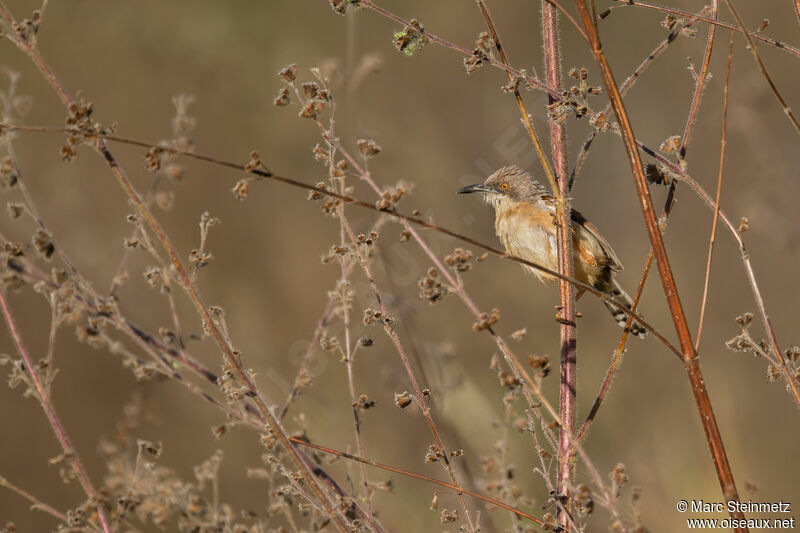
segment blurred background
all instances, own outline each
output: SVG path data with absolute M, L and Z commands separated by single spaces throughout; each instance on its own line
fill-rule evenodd
M 281 67 L 295 62 L 301 82 L 310 80 L 313 66 L 329 75 L 337 104 L 336 132 L 346 149 L 357 155 L 356 139 L 373 137 L 384 149 L 368 166 L 379 186 L 413 183 L 413 193 L 398 204 L 401 211 L 419 210 L 438 224 L 496 246 L 492 211 L 475 197 L 457 197 L 453 192 L 505 164 L 519 164 L 543 178 L 512 96 L 499 90 L 507 81 L 503 72 L 488 65 L 467 76 L 461 53 L 431 44 L 409 58 L 393 49 L 392 34 L 403 27 L 367 9 L 338 17 L 327 2 L 150 1 L 49 2 L 39 33 L 40 51 L 68 90 L 94 103 L 93 121 L 118 124 L 118 135 L 153 142 L 172 137 L 173 96 L 191 94 L 195 151 L 244 164 L 255 149 L 269 170 L 312 184 L 326 178 L 327 170 L 312 158 L 312 147 L 323 142 L 314 122 L 297 118 L 298 107 L 274 108 Z M 319 260 L 339 238 L 339 227 L 299 190 L 273 182 L 253 183 L 245 203 L 229 192 L 243 173 L 185 159 L 182 183 L 162 182 L 158 189 L 175 193 L 173 209 L 155 212 L 184 258 L 200 244 L 199 216 L 206 210 L 223 221 L 211 230 L 207 247 L 216 260 L 199 275 L 198 287 L 207 304 L 222 306 L 232 338 L 269 402 L 282 405 L 340 272 L 337 264 Z M 502 457 L 538 517 L 548 496 L 529 435 L 513 430 L 521 404 L 507 417 L 502 400 L 505 393 L 489 363 L 498 350 L 489 335 L 472 332 L 473 316 L 454 294 L 432 306 L 419 298 L 417 283 L 431 265 L 416 243 L 400 243 L 401 226 L 390 220 L 382 224 L 373 269 L 421 385 L 432 390 L 432 410 L 447 447 L 466 452 L 453 463 L 463 484 L 481 492 L 499 473 L 482 470 L 482 457 Z M 678 499 L 723 500 L 682 364 L 653 337 L 632 341 L 584 447 L 604 475 L 622 462 L 630 479 L 618 504 L 627 520 L 637 516 L 652 531 L 682 531 L 687 515 L 674 511 Z M 222 413 L 173 382 L 138 383 L 118 357 L 78 342 L 70 326 L 56 334 L 54 403 L 97 486 L 106 473 L 98 439 L 113 435 L 126 403 L 138 392 L 151 414 L 135 436 L 165 444 L 160 462 L 191 482 L 194 467 L 221 448 L 220 501 L 264 515 L 268 485 L 245 475 L 247 467 L 260 466 L 263 449 L 255 432 L 241 427 L 217 441 L 209 429 L 226 421 Z M 800 241 L 797 137 L 740 37 L 735 37 L 722 208 L 734 222 L 747 216 L 751 226 L 744 236 L 781 348 L 799 344 L 797 267 Z M 742 499 L 800 502 L 800 487 L 793 464 L 800 435 L 797 407 L 780 382 L 768 383 L 766 361 L 727 349 L 724 342 L 740 332 L 734 317 L 756 308 L 734 240 L 721 225 L 714 254 L 708 306 L 700 351 L 704 375 Z M 25 182 L 55 240 L 100 293 L 110 286 L 133 228 L 125 219 L 132 209 L 101 158 L 83 146 L 72 164 L 60 162 L 61 133 L 19 133 L 13 143 Z M 355 337 L 372 336 L 375 346 L 357 352 L 354 389 L 377 403 L 361 415 L 364 452 L 371 459 L 446 480 L 441 466 L 423 462 L 432 438 L 419 410 L 394 407 L 394 393 L 412 389 L 395 350 L 380 328 L 360 325 L 362 309 L 376 304 L 358 267 L 353 272 Z M 573 205 L 604 232 L 626 268 L 618 279 L 633 294 L 650 247 L 620 138 L 609 132 L 598 138 L 572 192 Z M 559 302 L 556 287 L 541 285 L 511 262 L 489 258 L 464 275 L 465 287 L 481 310 L 501 309 L 497 330 L 503 337 L 525 327 L 528 335 L 510 345 L 519 357 L 550 354 L 554 370 L 542 386 L 557 405 L 559 332 L 552 307 Z M 0 389 L 0 474 L 63 512 L 81 503 L 84 494 L 76 483 L 64 485 L 48 459 L 61 453 L 38 404 L 16 390 Z M 696 38 L 681 36 L 644 74 L 625 99 L 638 138 L 655 149 L 670 136 L 682 134 L 695 86 L 690 66 L 701 66 L 708 27 L 698 23 Z M 335 449 L 355 451 L 346 369 L 337 354 L 317 350 L 311 367 L 316 381 L 290 408 L 285 425 Z M 680 186 L 665 240 L 681 297 L 694 332 L 697 328 L 712 212 L 685 186 Z M 717 33 L 711 72 L 687 155 L 689 173 L 713 195 L 718 171 L 728 30 Z M 585 418 L 604 376 L 621 333 L 599 301 L 587 295 L 579 302 L 578 367 L 579 422 Z M 620 82 L 667 36 L 662 13 L 622 6 L 600 23 L 601 40 Z M 436 487 L 369 468 L 370 481 L 394 481 L 394 493 L 376 492 L 373 505 L 389 531 L 453 531 L 428 506 Z M 511 64 L 532 74 L 543 73 L 539 2 L 511 0 L 489 4 Z M 470 50 L 485 24 L 474 2 L 382 0 L 379 4 Z M 130 278 L 118 292 L 122 314 L 152 334 L 172 323 L 168 300 L 147 285 L 142 273 L 154 261 L 138 249 L 126 264 Z M 32 107 L 20 123 L 61 127 L 66 113 L 51 88 L 9 40 L 0 41 L 0 65 L 23 74 L 17 91 L 31 97 Z M 8 296 L 28 349 L 37 360 L 48 351 L 49 303 L 28 286 Z M 738 8 L 750 29 L 769 19 L 765 35 L 797 45 L 800 27 L 790 2 L 738 2 Z M 762 43 L 758 48 L 777 86 L 793 105 L 800 82 L 797 56 Z M 0 493 L 0 526 L 12 520 L 21 532 L 55 529 L 55 521 L 4 489 Z M 563 70 L 587 66 L 591 85 L 603 85 L 585 45 L 572 25 L 562 22 Z M 658 277 L 651 276 L 641 304 L 642 314 L 672 340 L 675 336 Z M 141 149 L 112 144 L 111 149 L 140 192 L 152 184 Z M 467 500 L 485 531 L 510 531 L 510 516 Z M 587 118 L 566 120 L 571 167 L 590 128 Z M 536 91 L 523 93 L 540 136 L 547 138 L 546 98 Z M 207 341 L 187 341 L 190 353 L 216 372 L 221 364 L 217 348 Z M 27 244 L 36 227 L 28 220 L 13 222 L 3 214 L 0 233 Z M 177 298 L 184 334 L 201 333 L 200 322 L 182 292 Z M 347 490 L 357 484 L 359 469 L 340 460 L 327 468 Z M 439 258 L 464 245 L 436 233 L 422 233 Z M 368 233 L 379 217 L 354 207 L 347 210 L 355 231 Z M 38 2 L 11 0 L 5 3 L 18 19 L 30 17 Z M 609 514 L 598 508 L 587 531 L 605 530 Z M 4 326 L 0 338 L 0 352 L 18 357 Z M 354 195 L 372 201 L 374 193 L 353 177 Z M 443 492 L 439 509 L 459 509 L 458 499 Z M 698 11 L 700 3 L 670 0 L 671 7 Z M 333 320 L 328 334 L 343 339 L 342 322 Z M 660 211 L 666 189 L 653 186 L 654 201 Z M 629 505 L 632 485 L 642 487 L 638 506 Z M 597 111 L 607 104 L 602 94 L 588 102 Z M 756 317 L 752 335 L 761 338 L 764 331 Z M 578 465 L 578 480 L 589 482 L 585 467 Z M 4 201 L 19 201 L 18 191 L 10 191 Z

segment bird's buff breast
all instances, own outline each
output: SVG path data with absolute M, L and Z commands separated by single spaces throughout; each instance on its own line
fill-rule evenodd
M 558 270 L 557 243 L 554 222 L 552 212 L 531 203 L 522 203 L 507 199 L 502 199 L 494 203 L 496 215 L 495 224 L 496 232 L 507 252 L 511 254 L 554 270 Z M 543 282 L 554 280 L 555 277 L 536 269 L 523 265 L 526 270 L 534 274 Z

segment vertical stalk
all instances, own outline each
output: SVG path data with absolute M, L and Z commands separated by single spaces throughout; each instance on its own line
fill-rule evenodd
M 619 124 L 640 203 L 668 305 L 680 342 L 684 364 L 715 466 L 725 501 L 739 501 L 737 489 L 704 381 L 700 370 L 699 363 L 668 259 L 667 254 L 655 215 L 635 137 L 612 72 L 602 48 L 597 31 L 585 0 L 574 0 L 585 30 L 590 39 L 591 49 L 603 77 L 604 84 Z M 744 523 L 744 514 L 739 511 L 734 511 L 729 514 Z M 740 526 L 735 531 L 747 531 L 747 526 Z
M 559 279 L 560 308 L 559 313 L 561 349 L 560 360 L 560 412 L 564 425 L 559 436 L 556 496 L 562 502 L 557 511 L 558 525 L 568 531 L 571 525 L 570 516 L 572 509 L 572 488 L 574 472 L 574 452 L 568 436 L 575 433 L 577 375 L 576 370 L 576 357 L 575 298 L 574 287 L 563 279 Z M 573 277 L 570 207 L 568 195 L 568 173 L 566 151 L 566 136 L 564 126 L 552 118 L 549 120 L 553 166 L 559 191 L 556 200 L 557 239 L 560 274 Z M 553 91 L 559 92 L 561 85 L 560 56 L 556 8 L 546 0 L 542 0 L 542 13 L 543 37 L 547 86 Z M 554 102 L 552 96 L 548 96 L 550 105 Z

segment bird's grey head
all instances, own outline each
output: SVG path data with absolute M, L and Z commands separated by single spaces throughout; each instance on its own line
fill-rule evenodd
M 536 200 L 547 194 L 546 189 L 534 178 L 527 172 L 516 166 L 506 166 L 497 170 L 482 183 L 464 187 L 458 190 L 457 194 L 476 193 L 481 193 L 487 202 L 495 204 L 504 200 L 521 201 L 531 201 Z

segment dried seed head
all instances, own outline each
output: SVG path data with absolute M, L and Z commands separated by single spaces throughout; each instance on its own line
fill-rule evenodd
M 278 94 L 273 101 L 273 105 L 280 107 L 287 106 L 291 101 L 289 90 L 285 86 L 279 89 Z
M 298 115 L 302 118 L 310 118 L 314 119 L 324 110 L 325 104 L 323 101 L 315 99 L 309 99 L 304 105 L 301 109 Z
M 55 251 L 55 244 L 52 240 L 51 236 L 44 229 L 37 229 L 37 230 L 32 238 L 33 243 L 38 253 L 46 260 L 50 260 Z
M 279 71 L 279 76 L 285 80 L 285 81 L 290 83 L 294 82 L 297 76 L 297 69 L 295 64 L 290 64 Z
M 373 400 L 368 399 L 367 395 L 362 395 L 351 405 L 355 408 L 366 410 L 371 408 L 375 406 L 376 402 Z
M 362 155 L 366 158 L 372 157 L 376 155 L 382 151 L 382 147 L 375 142 L 374 140 L 370 139 L 358 139 L 357 142 L 358 147 Z
M 248 194 L 249 190 L 249 180 L 242 179 L 236 182 L 235 186 L 231 189 L 236 199 L 243 201 L 245 200 Z
M 406 27 L 402 31 L 393 33 L 393 44 L 397 50 L 409 56 L 420 50 L 429 41 L 425 35 L 423 26 L 416 19 L 412 19 Z
M 748 230 L 750 221 L 747 217 L 742 217 L 738 228 L 739 233 L 742 233 Z
M 741 327 L 745 328 L 749 327 L 752 322 L 753 314 L 748 312 L 736 317 L 736 321 Z
M 439 273 L 435 268 L 431 267 L 423 278 L 418 281 L 418 286 L 420 289 L 419 295 L 422 300 L 426 301 L 430 304 L 436 303 L 449 294 L 449 288 L 438 279 Z
M 547 355 L 543 356 L 531 355 L 529 357 L 529 365 L 535 369 L 537 376 L 543 378 L 548 376 L 550 372 L 551 368 L 550 359 Z
M 410 394 L 406 391 L 400 393 L 394 393 L 394 399 L 395 405 L 403 409 L 412 403 L 413 399 Z
M 662 169 L 657 165 L 653 163 L 648 163 L 645 168 L 646 178 L 648 182 L 652 184 L 663 185 L 667 185 L 668 183 L 666 175 Z
M 527 332 L 527 328 L 522 328 L 515 331 L 511 334 L 511 338 L 516 341 L 520 340 L 524 337 Z
M 666 139 L 660 146 L 660 151 L 667 153 L 677 153 L 680 147 L 681 139 L 680 135 L 675 135 Z
M 478 322 L 474 323 L 472 327 L 473 331 L 477 332 L 485 330 L 489 328 L 499 321 L 499 315 L 500 317 L 499 309 L 495 308 L 491 310 L 491 314 L 483 313 L 479 316 Z
M 25 207 L 23 204 L 11 202 L 8 202 L 6 207 L 8 212 L 11 219 L 16 219 L 20 217 L 25 211 Z

